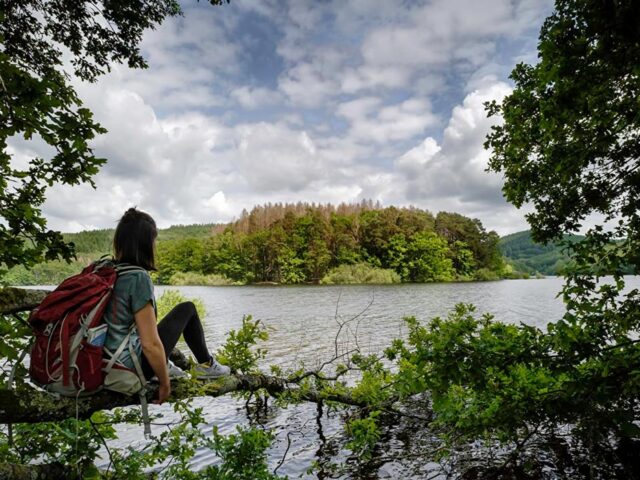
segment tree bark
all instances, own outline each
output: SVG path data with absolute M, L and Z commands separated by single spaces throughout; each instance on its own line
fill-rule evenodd
M 67 478 L 72 473 L 69 468 L 57 463 L 51 464 L 30 464 L 26 465 L 7 463 L 0 463 L 0 480 L 57 480 Z
M 28 289 L 8 287 L 0 288 L 0 314 L 10 314 L 19 312 L 32 310 L 38 306 L 49 292 L 45 290 Z

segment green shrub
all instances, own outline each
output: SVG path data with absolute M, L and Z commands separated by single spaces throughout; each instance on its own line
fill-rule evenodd
M 204 274 L 196 272 L 175 272 L 170 278 L 168 284 L 170 285 L 183 286 L 188 285 L 211 286 L 236 285 L 237 283 L 223 275 L 215 274 Z
M 83 262 L 77 261 L 69 263 L 62 261 L 51 261 L 38 264 L 29 269 L 21 265 L 9 269 L 1 279 L 3 284 L 16 286 L 37 285 L 57 285 L 67 278 L 80 272 L 89 262 Z
M 218 433 L 218 428 L 214 425 L 212 435 L 207 445 L 222 460 L 219 464 L 206 467 L 200 478 L 214 479 L 261 480 L 283 480 L 287 478 L 278 476 L 270 471 L 266 452 L 271 445 L 275 437 L 273 433 L 256 428 L 248 428 L 236 425 L 236 434 L 231 434 L 224 436 Z
M 499 280 L 500 278 L 498 274 L 496 272 L 486 268 L 481 268 L 475 272 L 475 279 L 481 281 L 488 281 Z
M 260 341 L 266 341 L 269 337 L 267 329 L 260 320 L 253 320 L 251 315 L 243 316 L 242 323 L 242 327 L 237 330 L 230 330 L 227 334 L 226 341 L 216 353 L 217 359 L 225 365 L 229 366 L 233 372 L 248 373 L 259 371 L 258 363 L 265 358 L 266 353 L 266 349 L 253 347 Z
M 199 316 L 202 320 L 206 315 L 206 310 L 202 301 L 197 298 L 188 298 L 181 293 L 180 291 L 172 289 L 166 289 L 163 293 L 156 301 L 157 305 L 157 312 L 158 320 L 162 319 L 167 314 L 178 304 L 186 301 L 190 301 L 194 303 Z
M 400 283 L 401 279 L 399 274 L 392 270 L 374 267 L 365 263 L 360 263 L 351 265 L 341 265 L 331 270 L 321 281 L 322 284 L 383 284 Z
M 503 278 L 508 279 L 530 279 L 531 275 L 527 272 L 523 272 L 515 270 L 510 272 L 509 272 L 502 275 Z

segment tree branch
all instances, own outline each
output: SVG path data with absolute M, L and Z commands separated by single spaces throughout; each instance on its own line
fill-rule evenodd
M 25 465 L 9 463 L 0 463 L 0 480 L 51 480 L 64 478 L 68 478 L 71 472 L 69 468 L 57 463 L 49 464 L 31 464 Z
M 202 383 L 202 388 L 195 392 L 193 381 L 189 379 L 173 379 L 172 384 L 172 396 L 170 400 L 184 399 L 199 395 L 215 397 L 234 392 L 254 392 L 263 389 L 273 396 L 292 393 L 296 399 L 318 403 L 328 400 L 347 405 L 363 407 L 367 404 L 353 398 L 347 393 L 332 392 L 328 393 L 312 389 L 301 389 L 297 383 L 308 375 L 293 379 L 289 379 L 258 373 L 252 374 L 236 374 Z M 0 388 L 0 423 L 35 423 L 62 420 L 76 416 L 76 398 L 60 397 L 26 383 L 20 383 L 13 389 Z M 97 411 L 139 404 L 138 395 L 130 396 L 105 390 L 93 395 L 79 398 L 77 402 L 78 417 L 84 419 L 88 418 Z M 34 309 L 48 292 L 43 290 L 31 290 L 15 288 L 0 289 L 0 314 L 7 314 Z M 170 355 L 170 359 L 179 367 L 185 370 L 189 369 L 189 362 L 181 352 L 176 349 Z M 150 402 L 156 396 L 158 385 L 150 384 L 147 389 L 147 398 Z
M 194 394 L 193 381 L 188 379 L 172 379 L 172 394 L 170 400 L 183 399 L 199 395 L 216 397 L 235 392 L 251 392 L 263 389 L 274 396 L 290 392 L 295 394 L 298 399 L 317 403 L 326 400 L 362 407 L 366 406 L 364 402 L 352 398 L 349 394 L 334 393 L 328 394 L 315 390 L 302 390 L 285 379 L 263 374 L 238 374 L 224 377 L 203 383 L 203 391 Z M 76 416 L 76 398 L 57 397 L 41 389 L 22 383 L 13 390 L 0 389 L 0 423 L 35 423 L 51 421 L 58 421 Z M 82 419 L 88 418 L 97 411 L 139 404 L 138 396 L 129 396 L 105 390 L 92 395 L 78 399 L 78 416 Z M 151 383 L 148 387 L 147 398 L 150 402 L 156 395 L 158 386 Z
M 10 314 L 19 312 L 32 310 L 38 306 L 49 292 L 45 290 L 26 289 L 20 288 L 7 287 L 5 288 L 0 288 L 0 315 Z

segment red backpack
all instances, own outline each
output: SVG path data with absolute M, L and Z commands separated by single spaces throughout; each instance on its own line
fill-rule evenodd
M 29 322 L 34 332 L 35 342 L 31 350 L 29 373 L 33 381 L 49 390 L 68 395 L 95 392 L 101 388 L 105 378 L 103 354 L 103 346 L 106 335 L 107 326 L 103 321 L 103 315 L 119 274 L 142 269 L 132 266 L 117 266 L 107 260 L 94 263 L 83 269 L 81 273 L 64 280 L 55 290 L 48 294 L 42 302 L 30 315 Z

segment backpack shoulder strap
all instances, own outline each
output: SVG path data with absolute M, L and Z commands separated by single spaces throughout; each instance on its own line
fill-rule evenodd
M 142 370 L 139 358 L 133 346 L 132 339 L 132 333 L 135 328 L 135 324 L 133 324 L 127 335 L 123 340 L 118 348 L 113 354 L 105 349 L 111 357 L 107 365 L 103 370 L 104 370 L 107 375 L 125 348 L 128 348 L 130 353 L 130 357 L 134 365 L 136 373 L 140 379 L 142 387 L 138 393 L 140 402 L 144 428 L 144 436 L 148 439 L 151 434 L 150 419 L 148 411 L 148 402 L 146 396 L 147 393 L 146 386 L 147 381 Z
M 105 375 L 109 373 L 121 354 L 124 350 L 124 349 L 128 347 L 131 335 L 131 329 L 122 341 L 116 351 L 112 353 L 107 348 L 103 347 L 106 353 L 110 356 L 110 360 L 104 368 Z
M 90 265 L 92 267 L 94 272 L 100 269 L 106 267 L 110 267 L 114 269 L 118 275 L 137 271 L 146 272 L 147 270 L 143 268 L 136 265 L 132 265 L 127 263 L 117 263 L 113 257 L 106 255 L 104 255 Z
M 93 267 L 93 272 L 95 272 L 101 268 L 105 267 L 106 266 L 113 265 L 113 258 L 111 258 L 109 254 L 104 254 L 106 255 L 102 255 L 99 259 L 95 261 L 90 264 L 90 267 Z
M 146 396 L 147 392 L 146 387 L 147 381 L 145 377 L 138 357 L 133 347 L 131 340 L 130 339 L 129 344 L 130 355 L 135 367 L 135 369 L 140 379 L 142 386 L 141 390 L 138 393 L 140 400 L 141 410 L 144 427 L 144 435 L 146 439 L 150 438 L 151 433 L 149 413 L 148 412 L 148 404 Z
M 146 272 L 148 271 L 143 268 L 135 265 L 125 264 L 115 264 L 114 267 L 118 276 L 129 273 L 136 272 Z

